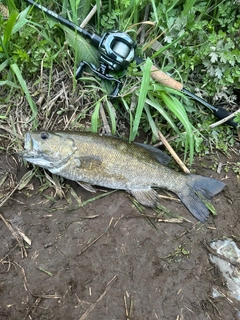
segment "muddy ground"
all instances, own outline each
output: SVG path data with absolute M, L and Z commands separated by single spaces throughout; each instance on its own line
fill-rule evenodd
M 161 200 L 163 205 L 175 214 L 186 218 L 174 220 L 169 214 L 164 216 L 168 223 L 152 217 L 156 214 L 150 209 L 145 209 L 142 215 L 126 193 L 118 191 L 76 209 L 78 203 L 72 189 L 83 201 L 105 193 L 101 190 L 92 195 L 74 182 L 66 181 L 62 183 L 67 200 L 55 195 L 55 188 L 49 187 L 41 193 L 39 188 L 45 183 L 45 178 L 34 177 L 22 190 L 15 190 L 10 197 L 9 192 L 31 167 L 27 168 L 15 161 L 13 157 L 2 152 L 0 156 L 0 169 L 1 175 L 8 171 L 8 177 L 1 186 L 2 202 L 0 209 L 0 236 L 1 240 L 0 255 L 0 320 L 39 319 L 43 320 L 56 319 L 120 320 L 124 319 L 145 320 L 161 319 L 168 320 L 239 319 L 240 302 L 227 298 L 226 284 L 219 271 L 209 260 L 207 246 L 212 240 L 231 236 L 239 245 L 240 235 L 240 225 L 239 221 L 240 205 L 239 181 L 231 168 L 227 174 L 222 168 L 220 174 L 208 168 L 217 162 L 222 164 L 239 162 L 239 153 L 235 152 L 229 158 L 217 151 L 203 159 L 196 159 L 193 168 L 200 174 L 224 180 L 227 186 L 212 202 L 217 210 L 217 216 L 211 216 L 205 225 L 198 223 L 182 204 L 173 200 Z M 213 286 L 226 295 L 215 300 L 212 295 Z

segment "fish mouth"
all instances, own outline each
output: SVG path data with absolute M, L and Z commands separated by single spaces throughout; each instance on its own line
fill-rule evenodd
M 37 150 L 36 145 L 36 144 L 32 138 L 30 133 L 28 132 L 25 134 L 24 149 L 21 153 L 20 151 L 19 154 L 22 158 L 26 159 L 31 158 L 35 158 L 40 155 L 40 152 Z

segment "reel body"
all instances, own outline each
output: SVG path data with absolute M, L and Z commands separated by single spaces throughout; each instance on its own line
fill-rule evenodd
M 99 68 L 92 64 L 85 61 L 81 62 L 76 72 L 76 79 L 80 79 L 85 68 L 85 67 L 89 67 L 96 75 L 103 79 L 115 82 L 115 86 L 110 96 L 112 97 L 116 97 L 121 87 L 121 81 L 117 79 L 108 72 L 111 71 L 118 71 L 127 69 L 130 63 L 134 60 L 136 44 L 134 41 L 127 33 L 118 31 L 112 31 L 104 34 L 101 39 L 99 36 L 92 35 L 92 39 L 93 45 L 98 47 L 99 53 L 99 60 L 100 64 Z

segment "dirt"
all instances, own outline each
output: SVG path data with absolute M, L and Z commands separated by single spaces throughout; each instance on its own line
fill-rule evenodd
M 176 215 L 179 215 L 185 219 L 176 219 L 165 214 L 162 220 L 150 208 L 141 213 L 125 192 L 117 191 L 76 209 L 77 202 L 72 190 L 84 201 L 105 193 L 99 189 L 96 195 L 86 191 L 75 182 L 63 181 L 62 184 L 66 197 L 61 199 L 52 187 L 39 191 L 46 181 L 45 177 L 35 177 L 22 189 L 13 191 L 14 186 L 32 167 L 26 168 L 13 157 L 2 152 L 0 156 L 0 180 L 7 171 L 8 176 L 1 188 L 2 197 L 5 194 L 5 201 L 0 208 L 0 235 L 1 239 L 0 256 L 0 320 L 37 319 L 41 320 L 56 319 L 120 320 L 125 319 L 151 320 L 156 319 L 173 320 L 204 319 L 240 319 L 240 302 L 228 297 L 226 284 L 219 271 L 209 260 L 208 243 L 222 237 L 232 237 L 238 245 L 240 230 L 239 218 L 240 206 L 239 180 L 231 168 L 226 173 L 223 166 L 220 174 L 209 168 L 214 164 L 239 162 L 239 154 L 232 153 L 230 158 L 217 151 L 212 155 L 197 160 L 193 167 L 198 174 L 222 179 L 226 184 L 225 190 L 215 197 L 212 202 L 217 212 L 216 216 L 211 215 L 205 225 L 196 221 L 179 201 L 162 199 L 161 203 Z M 213 287 L 224 293 L 223 297 L 213 298 L 212 291 Z

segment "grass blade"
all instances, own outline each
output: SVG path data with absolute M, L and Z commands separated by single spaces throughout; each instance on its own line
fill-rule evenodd
M 14 26 L 16 22 L 18 15 L 19 14 L 15 11 L 13 11 L 10 16 L 6 25 L 6 27 L 4 33 L 2 44 L 3 46 L 4 52 L 8 57 L 8 47 L 10 43 L 10 40 Z
M 194 150 L 194 142 L 193 131 L 193 127 L 189 120 L 186 112 L 182 104 L 176 98 L 172 96 L 170 97 L 167 93 L 163 92 L 162 91 L 161 96 L 162 98 L 167 107 L 174 113 L 181 122 L 183 125 L 186 131 L 185 148 L 185 159 L 186 157 L 188 148 L 189 148 L 190 162 L 191 164 L 193 160 Z
M 183 38 L 184 37 L 188 34 L 185 32 L 176 39 L 170 43 L 163 47 L 151 56 L 151 60 L 152 59 L 158 56 L 163 52 L 168 49 Z
M 148 120 L 150 126 L 152 131 L 156 138 L 157 136 L 158 138 L 158 129 L 152 117 L 151 113 L 149 109 L 149 105 L 146 103 L 144 107 Z
M 20 87 L 18 85 L 11 81 L 7 80 L 3 81 L 0 81 L 0 86 L 2 86 L 7 85 L 11 87 L 19 89 L 18 88 Z
M 26 96 L 28 102 L 30 106 L 32 113 L 32 118 L 28 121 L 31 121 L 36 118 L 38 111 L 36 106 L 33 100 L 32 99 L 25 81 L 22 76 L 21 72 L 17 64 L 15 63 L 14 63 L 10 65 L 10 66 L 12 70 L 15 74 Z
M 106 107 L 108 114 L 110 118 L 111 124 L 111 133 L 114 134 L 116 133 L 116 114 L 115 110 L 112 105 L 110 101 L 107 98 L 106 101 Z
M 137 134 L 143 109 L 145 102 L 149 86 L 150 78 L 150 70 L 152 65 L 152 61 L 148 58 L 145 63 L 143 69 L 143 76 L 141 85 L 140 90 L 138 103 L 135 116 L 133 123 L 133 127 L 132 131 L 130 135 L 130 141 L 134 141 L 135 138 Z
M 189 14 L 189 12 L 193 7 L 196 1 L 197 0 L 187 0 L 184 5 L 184 9 L 182 13 L 183 16 L 185 16 Z
M 164 110 L 164 109 L 159 103 L 156 99 L 154 99 L 153 95 L 151 95 L 150 93 L 148 94 L 150 99 L 146 99 L 146 103 L 147 103 L 158 111 L 165 119 L 168 123 L 173 129 L 176 133 L 180 134 L 180 133 L 172 118 L 170 116 L 168 112 Z
M 96 104 L 93 114 L 92 112 L 91 123 L 91 128 L 92 132 L 95 132 L 96 133 L 98 129 L 98 126 L 99 112 L 101 104 L 101 100 L 98 100 L 96 103 Z

